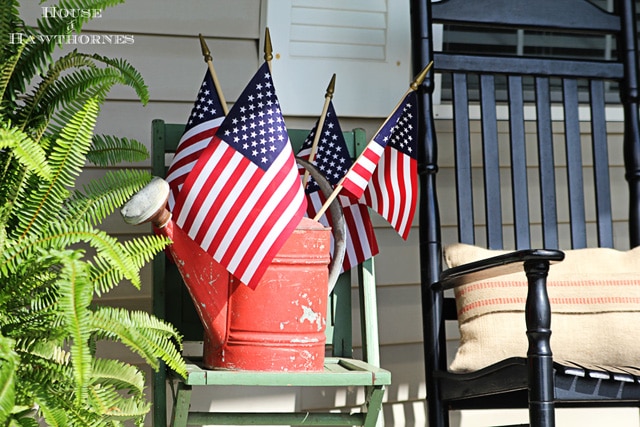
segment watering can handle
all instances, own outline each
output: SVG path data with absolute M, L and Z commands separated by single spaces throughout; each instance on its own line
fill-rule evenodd
M 329 208 L 329 212 L 332 220 L 332 231 L 334 239 L 334 249 L 332 258 L 329 267 L 329 274 L 328 283 L 329 292 L 331 292 L 337 281 L 342 269 L 342 265 L 346 250 L 346 224 L 343 212 L 338 198 L 334 198 Z M 303 159 L 296 157 L 296 161 L 309 172 L 320 188 L 325 197 L 329 198 L 334 190 L 333 187 L 321 172 L 311 163 Z

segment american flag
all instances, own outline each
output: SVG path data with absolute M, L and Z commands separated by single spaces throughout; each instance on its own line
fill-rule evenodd
M 338 196 L 345 217 L 347 246 L 345 256 L 342 267 L 342 271 L 346 271 L 377 254 L 378 250 L 377 242 L 367 206 L 356 199 L 346 196 Z M 313 162 L 333 186 L 337 185 L 353 163 L 350 157 L 345 140 L 332 103 L 330 101 L 317 147 L 317 151 Z M 317 183 L 310 177 L 306 189 L 308 205 L 307 214 L 310 218 L 314 218 L 326 200 Z M 298 156 L 304 159 L 309 159 L 318 124 L 317 122 L 300 149 Z M 330 216 L 326 215 L 319 220 L 326 226 L 332 226 Z
M 217 93 L 210 71 L 207 69 L 197 97 L 186 124 L 185 130 L 180 140 L 174 157 L 168 171 L 166 179 L 170 187 L 170 193 L 168 202 L 169 210 L 173 211 L 177 197 L 188 175 L 192 170 L 203 150 L 208 146 L 224 118 L 224 111 Z
M 285 125 L 275 92 L 268 65 L 264 63 L 239 97 L 186 180 L 177 200 L 173 214 L 177 224 L 208 253 L 244 284 L 254 289 L 269 264 L 303 217 L 306 209 L 306 201 Z
M 417 116 L 416 112 L 417 98 L 415 91 L 410 91 L 390 118 L 365 149 L 366 152 L 371 144 L 375 146 L 372 150 L 376 153 L 381 152 L 377 166 L 366 187 L 361 199 L 390 223 L 405 241 L 410 231 L 416 207 L 418 189 L 417 178 Z

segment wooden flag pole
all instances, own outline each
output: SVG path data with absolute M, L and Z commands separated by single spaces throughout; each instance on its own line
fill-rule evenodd
M 322 132 L 329 105 L 334 93 L 335 87 L 336 74 L 334 73 L 326 91 L 324 105 L 316 127 L 316 133 L 315 133 L 308 161 L 312 164 L 314 162 L 320 137 Z M 306 188 L 308 182 L 309 176 L 309 172 L 305 170 L 303 181 L 303 188 L 307 189 Z
M 212 56 L 208 47 L 202 34 L 199 34 L 199 38 L 201 46 L 201 49 L 204 60 L 207 64 L 212 77 L 217 94 L 222 106 L 223 112 L 225 116 L 228 114 L 228 107 L 219 83 L 217 75 L 215 69 L 213 65 Z
M 272 44 L 270 36 L 269 28 L 267 26 L 265 29 L 264 58 L 265 62 L 267 62 L 270 72 L 271 70 L 271 62 L 273 58 L 272 50 Z
M 379 128 L 374 135 L 374 138 L 387 123 L 393 115 L 393 114 L 408 94 L 412 91 L 417 90 L 424 80 L 427 74 L 433 65 L 433 61 L 431 61 L 418 75 L 410 85 L 410 87 L 397 104 L 390 114 Z M 344 176 L 331 195 L 327 199 L 314 218 L 315 222 L 319 220 L 329 206 L 338 195 L 343 188 L 342 184 Z M 369 143 L 374 139 L 372 138 Z M 358 160 L 356 160 L 355 165 Z

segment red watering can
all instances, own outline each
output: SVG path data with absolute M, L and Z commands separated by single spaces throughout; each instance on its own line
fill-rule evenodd
M 323 369 L 324 357 L 327 298 L 339 275 L 345 251 L 345 223 L 339 203 L 333 202 L 330 209 L 334 239 L 334 256 L 330 261 L 331 231 L 318 222 L 305 217 L 278 253 L 255 289 L 251 289 L 243 284 L 218 263 L 172 221 L 171 214 L 165 207 L 169 192 L 169 185 L 160 178 L 154 178 L 148 185 L 130 199 L 121 210 L 124 220 L 132 225 L 151 221 L 156 233 L 170 238 L 173 242 L 168 248 L 190 294 L 205 330 L 203 358 L 204 365 L 209 368 L 237 369 L 267 371 L 318 371 Z M 297 159 L 316 181 L 327 198 L 333 189 L 321 173 L 311 164 L 301 159 Z

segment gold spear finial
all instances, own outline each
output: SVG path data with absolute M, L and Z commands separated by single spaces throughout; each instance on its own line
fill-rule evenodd
M 212 57 L 210 51 L 202 34 L 200 32 L 199 37 L 202 54 L 204 58 L 204 61 L 207 62 L 212 61 Z
M 418 75 L 410 85 L 411 89 L 416 90 L 417 90 L 424 80 L 425 79 L 428 72 L 432 66 L 433 65 L 433 61 L 431 61 Z
M 329 97 L 330 98 L 333 96 L 335 89 L 336 74 L 334 73 L 327 88 L 325 97 Z
M 272 51 L 272 46 L 269 29 L 267 26 L 265 29 L 265 34 L 264 55 L 264 60 L 269 63 L 270 63 L 273 58 Z

